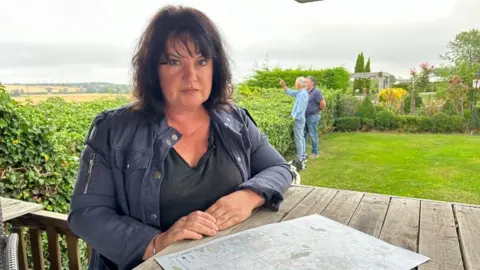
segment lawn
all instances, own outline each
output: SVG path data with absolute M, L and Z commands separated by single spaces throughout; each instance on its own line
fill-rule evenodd
M 301 172 L 301 183 L 307 185 L 335 188 L 401 196 L 475 204 L 480 204 L 480 136 L 423 134 L 353 133 L 334 133 L 320 138 L 320 157 L 307 162 L 308 168 Z

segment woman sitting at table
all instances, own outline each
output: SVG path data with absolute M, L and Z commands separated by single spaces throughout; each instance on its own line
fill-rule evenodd
M 155 15 L 141 38 L 134 59 L 134 93 L 138 100 L 131 105 L 103 112 L 95 118 L 85 140 L 86 147 L 81 156 L 79 169 L 71 201 L 71 210 L 68 219 L 72 231 L 93 247 L 90 269 L 130 269 L 174 242 L 185 239 L 200 239 L 204 236 L 214 236 L 217 232 L 231 227 L 247 219 L 255 208 L 263 206 L 277 211 L 292 180 L 291 168 L 260 132 L 246 111 L 232 103 L 231 74 L 222 40 L 217 29 L 207 16 L 195 9 L 167 6 Z

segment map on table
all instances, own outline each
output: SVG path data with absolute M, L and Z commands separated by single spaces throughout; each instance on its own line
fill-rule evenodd
M 220 238 L 183 251 L 156 257 L 155 260 L 166 270 L 215 269 L 259 269 L 263 270 L 274 269 L 338 269 L 411 269 L 429 260 L 429 258 L 402 248 L 394 246 L 362 232 L 317 214 L 258 227 Z

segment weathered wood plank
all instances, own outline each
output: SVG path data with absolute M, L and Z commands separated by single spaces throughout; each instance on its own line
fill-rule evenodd
M 193 247 L 227 235 L 260 225 L 271 223 L 279 221 L 297 205 L 303 199 L 313 190 L 311 187 L 296 186 L 291 188 L 284 194 L 284 201 L 281 205 L 278 212 L 274 212 L 267 210 L 262 210 L 255 213 L 248 219 L 237 225 L 226 230 L 220 232 L 214 237 L 206 237 L 200 240 L 189 240 L 178 242 L 159 252 L 156 256 L 152 257 L 136 268 L 134 269 L 140 269 L 144 270 L 149 269 L 163 269 L 155 262 L 154 257 L 168 254 Z
M 417 252 L 417 243 L 419 224 L 420 201 L 412 199 L 402 199 L 392 198 L 383 227 L 380 234 L 380 239 L 393 245 L 408 249 L 414 252 Z
M 458 227 L 460 242 L 463 253 L 463 257 L 466 269 L 471 270 L 480 270 L 480 207 L 470 207 L 466 206 L 454 205 L 455 216 L 456 216 L 458 223 Z
M 75 235 L 71 234 L 67 234 L 66 236 L 67 248 L 68 257 L 69 269 L 72 270 L 80 270 L 81 268 L 80 252 L 78 243 L 78 239 Z
M 25 236 L 22 228 L 14 228 L 12 229 L 13 233 L 17 233 L 19 237 L 18 256 L 19 266 L 20 270 L 27 270 L 28 268 L 27 254 L 26 247 Z
M 3 217 L 5 222 L 6 221 L 40 210 L 42 207 L 42 205 L 13 199 L 0 197 Z
M 58 234 L 52 226 L 47 226 L 46 230 L 47 234 L 48 244 L 48 259 L 50 263 L 50 269 L 61 269 L 62 264 L 61 260 L 61 256 L 59 244 L 59 236 Z
M 281 206 L 278 212 L 272 212 L 268 210 L 262 210 L 256 215 L 250 219 L 244 222 L 237 227 L 233 229 L 232 233 L 236 233 L 244 230 L 254 228 L 260 226 L 277 222 L 281 221 L 284 217 L 296 207 L 313 189 L 301 187 L 300 189 L 292 188 L 292 193 L 287 194 L 285 201 Z
M 453 212 L 452 205 L 448 203 L 437 202 L 437 203 L 421 201 L 420 220 L 419 253 L 432 259 L 419 266 L 419 270 L 432 270 L 436 269 L 455 270 L 464 270 L 459 242 L 457 234 Z
M 43 254 L 42 242 L 41 231 L 37 229 L 34 229 L 30 228 L 29 230 L 30 240 L 31 246 L 32 256 L 34 267 L 35 270 L 45 270 Z
M 348 225 L 349 226 L 365 233 L 373 236 L 378 238 L 384 221 L 386 216 L 387 211 L 390 200 L 390 197 L 377 195 L 365 194 L 353 216 Z
M 359 192 L 347 191 L 339 191 L 336 195 L 327 206 L 321 215 L 338 222 L 347 225 L 358 206 L 360 201 L 364 194 Z
M 337 191 L 325 189 L 316 188 L 289 213 L 283 220 L 284 221 L 293 219 L 314 214 L 320 214 L 325 208 L 332 199 L 337 193 Z
M 71 231 L 67 221 L 68 215 L 64 214 L 51 212 L 42 210 L 38 210 L 34 212 L 26 215 L 25 215 L 20 218 L 13 219 L 8 222 L 15 227 L 23 227 L 36 228 L 42 230 L 47 230 L 47 226 L 53 227 L 58 234 L 65 235 L 72 232 Z

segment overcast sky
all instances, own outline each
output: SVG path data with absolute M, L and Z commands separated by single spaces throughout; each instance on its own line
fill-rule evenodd
M 260 64 L 268 53 L 270 67 L 279 66 L 285 68 L 298 66 L 320 68 L 343 66 L 352 72 L 357 54 L 361 51 L 372 60 L 372 71 L 386 71 L 397 76 L 408 77 L 408 69 L 425 61 L 436 65 L 440 63 L 439 55 L 445 52 L 447 43 L 459 32 L 480 26 L 480 0 L 328 0 L 301 5 L 293 0 L 180 0 L 175 1 L 149 0 L 20 0 L 10 1 L 2 0 L 0 4 L 0 79 L 1 83 L 104 81 L 119 83 L 131 83 L 130 60 L 137 40 L 149 19 L 163 4 L 184 4 L 202 10 L 218 25 L 227 41 L 235 81 L 239 81 L 250 73 L 256 61 Z

